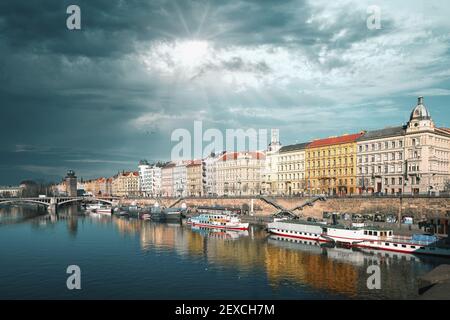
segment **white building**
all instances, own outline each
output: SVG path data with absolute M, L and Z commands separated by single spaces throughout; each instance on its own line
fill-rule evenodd
M 253 195 L 258 195 L 262 193 L 262 174 L 265 164 L 265 154 L 262 152 L 255 151 L 257 152 L 227 152 L 221 155 L 217 162 L 217 191 L 218 195 L 244 196 Z
M 423 97 L 419 97 L 417 105 L 412 109 L 408 125 L 367 132 L 357 140 L 357 180 L 360 193 L 409 194 L 424 194 L 437 193 L 444 190 L 446 185 L 450 178 L 450 128 L 436 128 L 428 110 L 423 103 Z
M 423 193 L 431 193 L 443 191 L 450 177 L 449 167 L 450 155 L 450 129 L 446 128 L 437 128 L 434 123 L 429 112 L 423 103 L 423 97 L 419 97 L 417 106 L 412 110 L 406 130 L 405 143 L 405 155 L 407 176 L 405 192 L 414 194 Z
M 202 160 L 203 180 L 202 179 L 203 185 L 203 194 L 207 196 L 212 196 L 217 194 L 217 162 L 220 157 L 223 153 L 217 155 L 213 153 L 211 155 Z
M 177 163 L 176 163 L 174 167 L 173 168 L 173 187 L 174 195 L 177 197 L 183 197 L 187 196 L 188 189 L 187 172 L 187 167 L 188 161 L 181 161 Z
M 278 182 L 277 190 L 280 195 L 296 195 L 303 194 L 306 190 L 306 169 L 305 165 L 306 149 L 310 142 L 306 143 L 301 143 L 282 147 L 279 151 L 277 163 L 278 168 L 277 173 L 277 184 Z
M 357 187 L 360 194 L 384 193 L 385 194 L 398 194 L 403 192 L 403 187 L 405 172 L 405 167 L 404 163 L 405 159 L 404 154 L 405 137 L 406 129 L 404 126 L 399 126 L 376 130 L 367 132 L 357 140 Z
M 269 195 L 276 194 L 278 189 L 277 182 L 278 169 L 279 151 L 281 148 L 281 144 L 279 138 L 279 129 L 271 129 L 271 141 L 265 153 L 266 157 L 264 169 L 262 175 L 262 190 L 263 194 Z
M 0 186 L 0 197 L 8 198 L 11 197 L 18 197 L 21 195 L 22 189 L 21 187 L 17 186 Z
M 144 160 L 139 162 L 139 183 L 141 195 L 147 197 L 156 197 L 161 195 L 161 168 L 155 165 L 151 165 L 146 161 Z

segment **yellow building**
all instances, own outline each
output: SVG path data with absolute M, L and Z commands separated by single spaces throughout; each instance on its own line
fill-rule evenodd
M 201 160 L 195 160 L 187 165 L 186 164 L 187 176 L 187 180 L 188 196 L 202 196 L 203 192 L 202 171 L 202 164 Z
M 112 195 L 117 196 L 137 196 L 139 193 L 139 172 L 122 172 L 117 175 L 113 177 L 112 184 Z
M 342 136 L 316 140 L 310 143 L 306 149 L 306 186 L 309 194 L 347 195 L 356 193 L 357 182 L 356 179 L 356 156 L 357 150 L 356 139 L 360 137 L 363 133 L 344 135 Z

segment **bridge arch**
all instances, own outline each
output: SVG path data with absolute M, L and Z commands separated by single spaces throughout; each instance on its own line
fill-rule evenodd
M 4 204 L 23 203 L 29 203 L 43 205 L 48 207 L 50 206 L 50 202 L 45 202 L 36 200 L 28 199 L 23 199 L 17 198 L 19 199 L 12 199 L 4 200 L 0 200 L 0 205 Z
M 100 202 L 105 203 L 111 205 L 113 204 L 113 202 L 108 200 L 101 199 L 95 198 L 76 198 L 72 199 L 64 200 L 62 201 L 57 203 L 57 206 L 60 206 L 68 203 L 79 202 Z

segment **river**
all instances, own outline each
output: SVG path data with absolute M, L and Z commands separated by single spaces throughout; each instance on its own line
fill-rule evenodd
M 33 208 L 1 207 L 0 215 L 0 299 L 411 299 L 417 296 L 417 278 L 448 259 L 389 253 L 323 247 L 313 243 L 297 243 L 269 236 L 263 228 L 254 226 L 248 232 L 222 231 L 192 229 L 184 224 L 169 224 L 115 217 L 83 215 L 74 207 L 65 208 L 55 217 Z M 66 272 L 68 265 L 78 265 L 81 271 L 81 290 L 67 290 L 66 281 L 69 276 Z M 380 267 L 381 289 L 367 289 L 368 266 L 374 264 Z

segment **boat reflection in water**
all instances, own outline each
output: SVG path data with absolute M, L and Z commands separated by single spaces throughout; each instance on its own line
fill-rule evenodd
M 207 237 L 211 238 L 215 238 L 227 240 L 236 240 L 240 238 L 240 237 L 244 237 L 249 236 L 249 234 L 247 230 L 231 230 L 217 229 L 209 227 L 192 226 L 191 229 L 192 231 L 200 234 Z
M 412 297 L 417 291 L 417 283 L 408 276 L 424 267 L 421 260 L 429 260 L 410 254 L 391 252 L 382 252 L 375 250 L 357 248 L 339 247 L 329 244 L 322 244 L 316 241 L 297 239 L 275 235 L 271 235 L 268 239 L 268 255 L 271 261 L 267 265 L 267 273 L 272 284 L 276 287 L 284 283 L 287 278 L 294 283 L 307 285 L 319 290 L 325 290 L 335 292 L 350 297 L 356 297 L 366 299 L 382 299 L 395 297 L 399 299 Z M 371 290 L 367 288 L 367 280 L 369 276 L 366 269 L 373 264 L 380 267 L 382 290 Z

